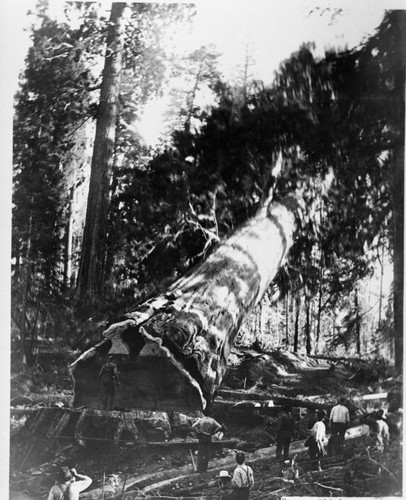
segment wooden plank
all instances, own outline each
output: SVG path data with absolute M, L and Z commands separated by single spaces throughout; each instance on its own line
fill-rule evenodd
M 322 409 L 328 411 L 334 406 L 330 404 L 318 403 L 311 401 L 291 398 L 283 397 L 279 397 L 269 398 L 262 400 L 254 400 L 240 401 L 237 403 L 231 400 L 217 399 L 215 403 L 216 408 L 226 407 L 247 408 L 251 407 L 254 408 L 271 408 L 279 406 L 287 406 L 305 408 L 316 410 Z
M 386 399 L 388 394 L 387 392 L 383 392 L 383 393 L 370 394 L 364 395 L 362 397 L 363 400 L 369 400 L 382 399 Z

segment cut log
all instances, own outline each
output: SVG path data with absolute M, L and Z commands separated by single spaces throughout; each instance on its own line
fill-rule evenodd
M 81 410 L 57 408 L 44 408 L 42 409 L 28 409 L 33 411 L 23 426 L 18 432 L 16 437 L 24 440 L 33 438 L 50 446 L 56 445 L 58 441 L 67 442 L 79 442 L 84 445 L 102 441 L 118 444 L 125 443 L 137 447 L 172 448 L 176 449 L 183 448 L 196 450 L 198 446 L 198 440 L 188 441 L 179 439 L 179 422 L 182 420 L 179 415 L 173 416 L 158 412 L 134 411 L 130 412 L 105 411 L 89 409 Z M 229 439 L 225 440 L 213 440 L 212 448 L 235 448 L 244 445 L 243 441 L 236 439 Z M 190 417 L 190 423 L 186 434 L 190 433 L 191 424 L 197 420 Z M 173 440 L 159 441 L 154 439 L 172 439 Z M 51 439 L 57 442 L 52 443 Z
M 105 339 L 78 358 L 71 366 L 75 384 L 74 405 L 99 408 L 101 403 L 97 388 L 97 375 L 108 354 L 115 355 L 120 377 L 120 384 L 115 395 L 114 407 L 127 409 L 132 408 L 168 411 L 184 411 L 203 410 L 213 399 L 226 371 L 229 353 L 235 337 L 245 317 L 259 302 L 282 263 L 291 245 L 295 226 L 295 211 L 298 203 L 292 197 L 283 202 L 264 207 L 253 220 L 246 224 L 190 273 L 173 284 L 168 292 L 149 301 L 121 321 L 110 326 L 104 333 Z
M 303 399 L 283 397 L 282 396 L 274 397 L 264 396 L 252 394 L 245 394 L 240 393 L 237 397 L 235 391 L 220 391 L 218 396 L 229 397 L 233 399 L 241 399 L 237 404 L 235 401 L 224 399 L 216 399 L 216 405 L 220 407 L 223 406 L 254 406 L 264 408 L 278 406 L 286 406 L 302 408 L 306 408 L 314 410 L 322 410 L 330 411 L 333 406 L 332 404 L 319 403 Z M 248 396 L 244 401 L 243 396 Z
M 334 362 L 341 362 L 346 363 L 357 362 L 366 363 L 368 362 L 360 358 L 337 357 L 335 357 L 324 355 L 309 355 L 309 357 L 315 359 L 319 359 Z
M 287 196 L 284 200 L 273 203 L 269 199 L 255 216 L 241 227 L 202 262 L 170 287 L 167 292 L 148 301 L 104 331 L 104 340 L 81 355 L 71 366 L 75 384 L 74 406 L 99 408 L 101 403 L 97 382 L 99 371 L 109 355 L 114 357 L 118 367 L 120 383 L 115 392 L 114 407 L 126 409 L 132 408 L 165 411 L 184 411 L 205 410 L 211 404 L 227 369 L 227 361 L 235 338 L 245 318 L 259 302 L 284 261 L 293 242 L 299 213 L 306 211 L 303 193 Z
M 100 410 L 87 409 L 43 408 L 31 414 L 17 435 L 22 438 L 50 439 L 94 441 L 104 440 L 117 442 L 126 441 L 141 442 L 148 440 L 168 439 L 172 431 L 172 427 L 167 414 L 160 412 L 147 412 L 143 411 L 121 412 L 113 411 L 109 412 Z

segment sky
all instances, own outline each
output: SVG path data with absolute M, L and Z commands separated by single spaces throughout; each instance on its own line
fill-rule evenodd
M 253 0 L 249 1 L 224 0 L 215 2 L 209 1 L 197 3 L 197 13 L 192 34 L 187 36 L 183 34 L 179 45 L 190 50 L 209 43 L 214 44 L 220 53 L 219 66 L 226 80 L 232 81 L 237 73 L 237 69 L 243 65 L 246 54 L 247 45 L 254 64 L 250 69 L 251 76 L 269 85 L 273 80 L 274 74 L 281 62 L 285 60 L 305 42 L 316 42 L 315 54 L 322 57 L 326 48 L 353 48 L 373 33 L 383 19 L 385 8 L 389 8 L 389 2 L 381 2 L 354 0 L 350 2 L 325 2 Z M 146 106 L 141 122 L 137 124 L 137 129 L 148 143 L 153 146 L 159 140 L 162 111 L 166 105 L 165 95 L 161 100 L 152 101 Z M 397 2 L 390 2 L 395 8 Z
M 353 48 L 374 32 L 382 20 L 386 8 L 403 8 L 403 2 L 398 0 L 343 0 L 332 2 L 326 1 L 286 0 L 199 0 L 195 2 L 197 9 L 193 32 L 188 34 L 181 32 L 178 42 L 180 50 L 191 50 L 210 43 L 215 45 L 221 54 L 219 59 L 220 69 L 226 80 L 232 80 L 243 63 L 248 45 L 254 64 L 250 69 L 252 77 L 270 84 L 280 63 L 287 58 L 305 42 L 316 42 L 316 55 L 323 56 L 325 48 Z M 6 84 L 9 98 L 17 89 L 18 75 L 22 69 L 30 41 L 28 32 L 23 29 L 29 26 L 28 9 L 35 10 L 36 0 L 20 0 L 13 2 L 7 2 L 3 0 L 0 4 L 1 27 L 0 40 L 0 51 L 1 61 L 7 69 L 7 80 L 2 81 L 3 98 Z M 150 145 L 155 145 L 161 132 L 162 114 L 167 103 L 164 99 L 150 102 L 144 111 L 143 118 L 136 128 Z M 51 11 L 57 13 L 61 11 L 62 0 L 49 0 Z M 102 0 L 103 10 L 108 9 L 111 2 Z

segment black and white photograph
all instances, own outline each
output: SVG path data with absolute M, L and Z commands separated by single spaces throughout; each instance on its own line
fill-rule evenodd
M 9 386 L 2 400 L 6 413 L 0 459 L 9 500 L 275 500 L 304 498 L 403 498 L 403 444 L 404 213 L 406 9 L 401 2 L 228 0 L 185 2 L 139 2 L 26 0 L 2 5 L 1 64 L 4 68 L 3 95 L 10 95 L 9 157 L 3 168 L 3 220 L 11 220 L 3 235 L 3 293 L 4 377 Z

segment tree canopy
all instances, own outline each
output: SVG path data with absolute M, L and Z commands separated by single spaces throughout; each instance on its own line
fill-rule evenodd
M 217 68 L 215 49 L 206 46 L 177 61 L 165 51 L 162 40 L 169 27 L 193 14 L 193 9 L 151 4 L 134 4 L 124 31 L 120 88 L 105 202 L 107 226 L 104 222 L 105 240 L 98 249 L 103 257 L 102 285 L 97 291 L 100 308 L 116 312 L 164 287 L 209 255 L 232 230 L 248 220 L 270 193 L 276 201 L 301 188 L 306 205 L 313 208 L 303 216 L 287 263 L 281 268 L 267 297 L 284 310 L 278 328 L 285 324 L 284 343 L 297 349 L 302 345 L 310 352 L 321 343 L 322 330 L 332 331 L 324 340 L 335 346 L 351 343 L 359 347 L 359 325 L 367 307 L 360 298 L 366 278 L 370 280 L 383 260 L 403 269 L 403 245 L 398 236 L 403 229 L 403 175 L 401 155 L 404 137 L 404 12 L 389 10 L 375 34 L 358 48 L 343 51 L 331 50 L 323 57 L 315 57 L 312 43 L 304 44 L 281 65 L 271 86 L 258 81 L 234 83 L 224 82 Z M 35 28 L 15 106 L 13 220 L 13 317 L 23 333 L 33 324 L 39 293 L 59 298 L 71 297 L 77 277 L 81 239 L 70 228 L 76 224 L 80 229 L 84 222 L 73 209 L 75 194 L 91 166 L 73 162 L 72 150 L 85 140 L 84 122 L 93 124 L 99 109 L 101 77 L 99 70 L 109 23 L 89 6 L 80 13 L 83 22 L 77 29 L 50 19 L 43 8 Z M 133 125 L 146 102 L 168 84 L 168 69 L 190 84 L 173 92 L 171 140 L 154 151 L 149 150 Z M 395 280 L 393 298 L 379 301 L 379 327 L 367 326 L 372 339 L 380 335 L 398 339 L 402 328 L 399 317 L 403 283 Z M 200 108 L 195 98 L 202 85 L 213 92 L 216 104 L 207 109 Z M 335 179 L 330 190 L 321 197 L 315 184 L 330 171 Z M 279 153 L 284 158 L 280 172 L 275 171 L 274 164 Z M 67 172 L 76 171 L 73 183 Z M 68 280 L 66 268 L 74 268 Z

